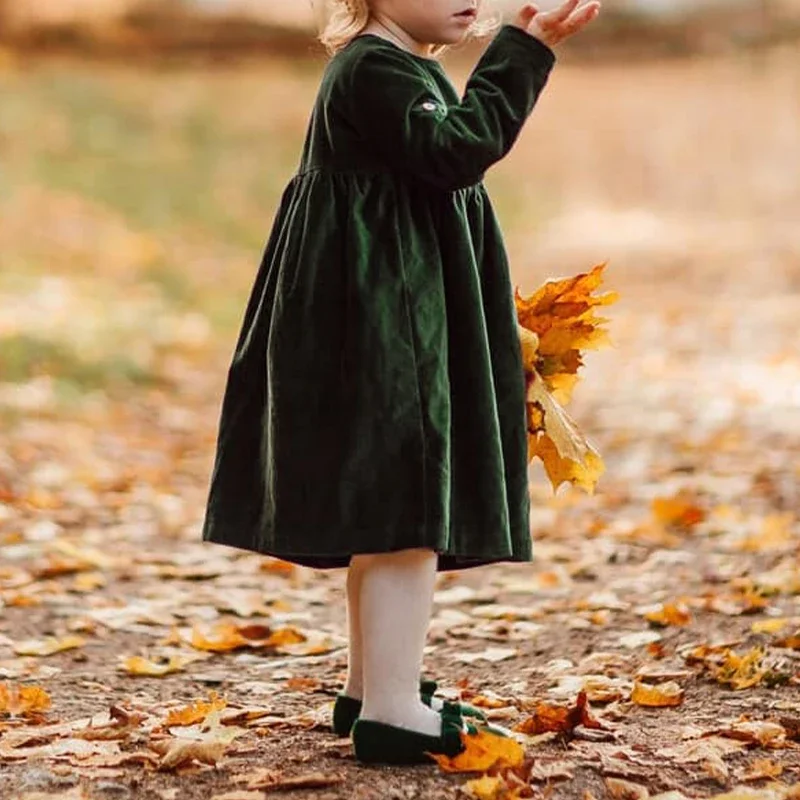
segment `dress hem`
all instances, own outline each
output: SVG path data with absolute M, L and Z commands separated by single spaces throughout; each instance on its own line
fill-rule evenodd
M 276 547 L 264 548 L 237 542 L 230 539 L 224 540 L 204 535 L 202 541 L 271 557 L 287 562 L 320 570 L 342 568 L 347 567 L 353 555 L 381 554 L 410 549 L 415 546 L 405 546 L 374 551 L 364 551 L 343 553 L 313 554 L 294 553 L 283 551 Z M 462 555 L 446 552 L 424 545 L 415 545 L 419 547 L 434 550 L 438 556 L 437 571 L 442 572 L 467 569 L 501 562 L 530 563 L 534 560 L 532 553 L 502 553 L 490 552 L 474 555 Z

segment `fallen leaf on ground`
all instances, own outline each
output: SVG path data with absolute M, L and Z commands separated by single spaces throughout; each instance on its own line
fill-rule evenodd
M 475 800 L 508 800 L 509 796 L 507 783 L 499 776 L 484 776 L 468 781 L 461 786 L 461 790 L 466 796 Z
M 704 520 L 706 516 L 705 510 L 699 506 L 693 496 L 680 492 L 673 497 L 656 497 L 651 502 L 651 510 L 656 520 L 663 525 L 690 528 Z
M 119 668 L 130 674 L 140 676 L 153 676 L 158 677 L 182 671 L 185 666 L 195 660 L 194 656 L 172 655 L 166 661 L 156 662 L 141 656 L 123 658 Z
M 755 647 L 741 655 L 729 650 L 725 655 L 723 662 L 717 666 L 711 665 L 713 675 L 719 683 L 728 685 L 735 689 L 744 689 L 759 684 L 767 671 L 762 666 L 764 651 L 761 647 Z
M 587 695 L 585 691 L 580 691 L 573 706 L 555 706 L 541 703 L 536 706 L 532 714 L 517 725 L 514 730 L 530 735 L 536 735 L 548 732 L 556 732 L 565 735 L 569 740 L 572 736 L 577 725 L 581 725 L 587 728 L 601 729 L 605 728 L 599 721 L 591 716 L 587 702 Z
M 212 691 L 210 692 L 208 701 L 196 700 L 191 704 L 180 709 L 173 710 L 169 712 L 164 722 L 164 727 L 174 726 L 191 725 L 204 720 L 211 711 L 220 710 L 226 707 L 227 701 Z
M 608 777 L 605 781 L 609 796 L 615 800 L 647 800 L 650 796 L 649 791 L 645 786 L 618 778 Z
M 45 711 L 51 706 L 51 698 L 43 688 L 37 685 L 21 686 L 9 685 L 5 682 L 0 684 L 0 714 L 7 714 L 13 716 L 28 716 Z
M 330 774 L 317 771 L 291 776 L 285 775 L 282 770 L 265 769 L 254 775 L 245 775 L 237 779 L 245 782 L 248 789 L 255 789 L 271 791 L 287 790 L 309 788 L 322 788 L 340 784 L 344 782 L 344 777 L 338 774 Z
M 535 761 L 530 774 L 531 780 L 542 781 L 550 781 L 563 779 L 567 779 L 571 780 L 574 776 L 574 770 L 576 766 L 575 762 L 561 760 L 557 761 L 545 762 L 540 758 Z
M 460 734 L 465 746 L 464 751 L 453 757 L 441 754 L 430 754 L 444 772 L 486 772 L 491 769 L 495 768 L 520 766 L 524 759 L 524 749 L 516 740 L 493 734 L 484 729 L 479 729 L 476 734 Z
M 484 651 L 468 653 L 463 652 L 454 654 L 454 658 L 459 661 L 466 663 L 473 663 L 477 661 L 484 660 L 492 662 L 496 662 L 516 657 L 518 653 L 517 649 L 513 648 L 488 647 Z
M 679 706 L 683 699 L 684 691 L 680 685 L 673 681 L 664 682 L 653 686 L 641 683 L 637 681 L 631 694 L 631 701 L 638 705 L 652 707 Z
M 210 765 L 214 765 L 221 759 L 229 745 L 229 742 L 176 740 L 169 743 L 151 743 L 151 747 L 162 755 L 158 769 L 165 771 L 174 769 L 194 761 Z
M 644 617 L 650 622 L 662 626 L 676 625 L 681 626 L 689 624 L 692 620 L 692 617 L 685 605 L 676 603 L 663 603 L 658 609 L 644 613 Z
M 751 720 L 740 720 L 727 727 L 716 729 L 711 733 L 767 747 L 781 748 L 786 746 L 787 732 L 782 725 L 774 722 Z
M 782 774 L 783 770 L 783 766 L 779 763 L 766 759 L 756 759 L 753 763 L 749 765 L 746 771 L 740 775 L 740 779 L 744 781 L 754 781 L 769 778 L 776 778 Z
M 770 619 L 756 621 L 751 624 L 751 631 L 754 633 L 776 633 L 782 630 L 788 624 L 789 620 L 785 618 L 774 618 Z
M 634 649 L 658 641 L 662 638 L 662 634 L 656 631 L 648 630 L 643 631 L 637 631 L 622 635 L 618 640 L 620 645 L 630 649 Z
M 17 642 L 13 646 L 13 650 L 17 655 L 36 656 L 47 656 L 58 652 L 83 646 L 85 642 L 84 638 L 74 635 L 68 635 L 63 637 L 49 637 L 42 640 L 33 639 Z
M 220 717 L 221 710 L 214 709 L 209 712 L 201 725 L 179 729 L 175 736 L 166 740 L 154 740 L 149 743 L 150 747 L 162 756 L 159 766 L 160 770 L 171 770 L 194 761 L 214 765 L 219 761 L 235 738 L 248 732 L 245 729 L 222 725 Z

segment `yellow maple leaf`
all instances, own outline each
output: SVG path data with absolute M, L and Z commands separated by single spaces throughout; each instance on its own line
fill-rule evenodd
M 188 706 L 173 710 L 169 712 L 164 722 L 165 727 L 174 726 L 188 726 L 205 720 L 209 713 L 215 710 L 220 710 L 226 707 L 227 703 L 225 699 L 218 696 L 216 692 L 210 691 L 209 696 L 209 701 L 197 700 Z
M 714 676 L 719 683 L 730 685 L 733 689 L 742 689 L 751 687 L 761 682 L 767 671 L 762 666 L 764 651 L 761 647 L 754 647 L 742 655 L 738 654 L 731 650 L 726 651 L 723 663 L 712 668 Z
M 68 635 L 63 637 L 50 637 L 40 640 L 31 639 L 14 643 L 13 648 L 14 652 L 18 655 L 35 656 L 47 656 L 58 652 L 83 646 L 86 643 L 82 637 L 74 635 Z
M 121 660 L 120 669 L 133 675 L 159 677 L 176 672 L 181 671 L 185 665 L 194 660 L 192 656 L 171 655 L 166 663 L 158 663 L 141 656 L 126 657 Z
M 286 626 L 273 630 L 266 625 L 258 624 L 238 625 L 234 623 L 223 622 L 218 624 L 209 636 L 204 635 L 197 627 L 193 627 L 190 642 L 195 649 L 216 652 L 224 652 L 247 647 L 256 649 L 265 648 L 279 648 L 289 645 L 298 644 L 306 641 L 307 637 L 301 632 L 291 626 Z
M 788 624 L 789 620 L 786 618 L 771 618 L 771 619 L 756 621 L 751 624 L 751 631 L 754 633 L 778 633 Z
M 541 458 L 548 476 L 555 491 L 562 482 L 570 482 L 592 493 L 598 479 L 605 469 L 602 459 L 597 451 L 582 434 L 576 424 L 548 391 L 540 376 L 534 373 L 530 382 L 527 395 L 528 401 L 541 413 L 543 432 L 528 432 L 528 457 L 530 462 L 536 455 Z
M 467 781 L 461 788 L 462 792 L 468 797 L 474 800 L 512 800 L 519 797 L 518 792 L 509 793 L 509 787 L 503 778 L 499 776 L 487 776 L 489 775 Z
M 461 733 L 461 737 L 466 749 L 454 757 L 441 754 L 430 754 L 444 772 L 486 772 L 492 768 L 513 767 L 519 766 L 524 761 L 524 749 L 515 739 L 497 735 L 479 727 L 476 734 Z
M 197 629 L 193 627 L 191 635 L 191 646 L 197 649 L 214 652 L 224 652 L 248 646 L 250 642 L 236 630 L 236 625 L 217 626 L 213 634 L 207 636 Z

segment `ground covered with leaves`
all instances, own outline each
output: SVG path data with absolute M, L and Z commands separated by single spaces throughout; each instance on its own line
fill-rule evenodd
M 548 277 L 575 274 L 607 260 L 603 286 L 620 294 L 607 313 L 613 348 L 590 354 L 568 410 L 602 455 L 607 468 L 593 496 L 564 485 L 555 496 L 540 466 L 531 467 L 533 564 L 489 567 L 440 576 L 425 663 L 444 697 L 466 699 L 513 732 L 519 750 L 472 752 L 461 761 L 409 768 L 364 768 L 353 760 L 350 744 L 329 732 L 330 709 L 346 668 L 343 572 L 317 572 L 198 540 L 227 360 L 274 204 L 297 159 L 320 64 L 277 64 L 211 73 L 100 70 L 76 64 L 2 64 L 4 180 L 0 185 L 0 412 L 3 440 L 0 458 L 0 796 L 19 799 L 261 800 L 271 795 L 322 800 L 577 798 L 717 797 L 774 800 L 800 797 L 800 361 L 796 348 L 800 290 L 800 175 L 797 53 L 777 51 L 748 59 L 583 68 L 561 65 L 516 149 L 488 179 L 506 234 L 516 282 L 527 295 Z

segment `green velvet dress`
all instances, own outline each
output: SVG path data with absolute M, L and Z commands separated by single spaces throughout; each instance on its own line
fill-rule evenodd
M 311 117 L 299 167 L 282 194 L 228 372 L 202 539 L 318 568 L 346 567 L 352 555 L 424 547 L 438 551 L 438 570 L 462 569 L 496 561 L 531 561 L 524 379 L 509 266 L 502 236 L 483 181 L 485 170 L 509 152 L 546 83 L 556 58 L 550 48 L 519 28 L 505 24 L 483 52 L 460 99 L 439 61 L 411 53 L 375 34 L 360 34 L 327 62 Z

